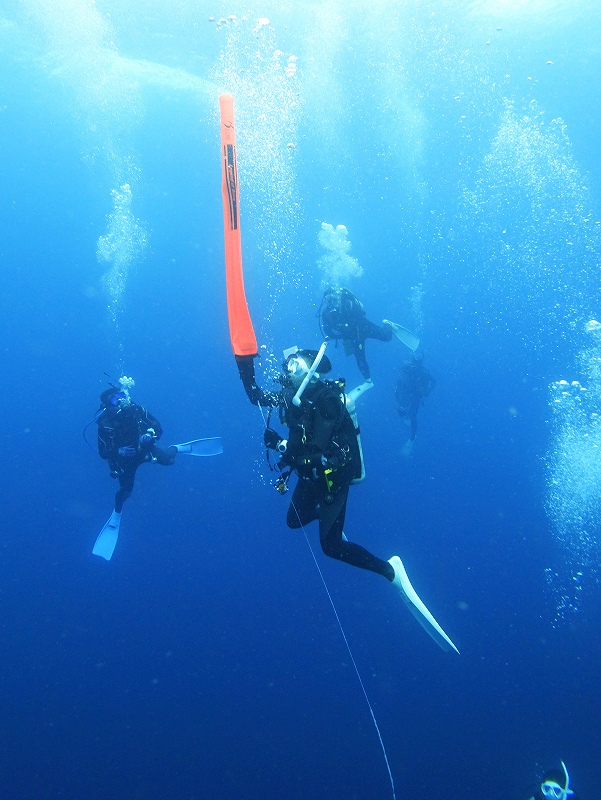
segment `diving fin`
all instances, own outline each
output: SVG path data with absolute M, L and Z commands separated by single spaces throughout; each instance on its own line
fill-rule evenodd
M 202 457 L 208 457 L 218 455 L 223 453 L 222 441 L 220 437 L 209 437 L 189 441 L 184 443 L 173 445 L 177 450 L 178 454 Z
M 382 323 L 390 326 L 395 337 L 404 344 L 411 350 L 415 352 L 419 346 L 421 340 L 417 336 L 407 329 L 400 325 L 391 321 L 385 319 Z
M 351 390 L 347 395 L 352 401 L 356 401 L 364 392 L 374 387 L 374 383 L 370 378 L 363 383 Z
M 410 582 L 401 559 L 396 555 L 388 560 L 394 570 L 395 575 L 393 585 L 399 589 L 408 608 L 425 630 L 440 647 L 447 652 L 453 650 L 458 653 L 458 649 L 438 624 L 417 594 Z
M 113 511 L 109 519 L 102 529 L 96 540 L 92 553 L 103 558 L 108 561 L 110 561 L 117 543 L 121 518 L 121 512 Z
M 405 459 L 409 459 L 412 451 L 414 440 L 408 439 L 404 444 L 401 450 L 401 457 Z

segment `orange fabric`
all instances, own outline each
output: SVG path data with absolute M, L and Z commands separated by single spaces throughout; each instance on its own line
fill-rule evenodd
M 222 186 L 223 204 L 227 300 L 230 337 L 233 351 L 236 356 L 256 356 L 258 352 L 257 342 L 249 312 L 245 295 L 242 262 L 240 223 L 240 210 L 234 113 L 234 97 L 228 93 L 219 96 L 220 110 L 222 157 Z

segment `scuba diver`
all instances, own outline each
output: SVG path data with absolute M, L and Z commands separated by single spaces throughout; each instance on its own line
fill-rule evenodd
M 107 461 L 111 477 L 118 480 L 119 487 L 115 495 L 113 512 L 98 536 L 92 552 L 108 560 L 111 558 L 117 541 L 123 506 L 132 493 L 138 467 L 144 463 L 156 463 L 166 466 L 174 465 L 177 453 L 189 455 L 216 455 L 222 452 L 221 441 L 218 437 L 195 440 L 162 449 L 156 444 L 163 432 L 160 422 L 143 407 L 133 402 L 129 391 L 135 384 L 134 379 L 124 376 L 119 381 L 119 386 L 112 385 L 100 394 L 100 407 L 93 418 L 98 426 L 98 452 L 101 458 Z
M 149 462 L 169 466 L 174 464 L 177 453 L 177 446 L 172 446 L 165 450 L 158 447 L 156 443 L 162 435 L 162 427 L 159 421 L 143 407 L 133 402 L 127 389 L 111 387 L 100 394 L 101 412 L 96 419 L 98 427 L 98 449 L 100 457 L 108 462 L 111 476 L 119 480 L 119 488 L 115 496 L 115 514 L 121 514 L 124 503 L 129 497 L 133 489 L 136 471 L 142 463 Z
M 545 773 L 542 781 L 532 794 L 529 800 L 566 800 L 571 796 L 573 800 L 577 800 L 577 796 L 569 786 L 570 781 L 568 772 L 565 763 L 561 761 L 561 769 L 554 769 Z
M 409 331 L 401 326 L 385 319 L 381 327 L 368 320 L 362 304 L 349 289 L 331 286 L 325 292 L 318 313 L 322 332 L 327 339 L 342 340 L 346 355 L 354 355 L 359 369 L 366 382 L 371 385 L 370 369 L 365 354 L 365 340 L 369 338 L 387 342 L 392 339 L 393 334 L 414 352 L 419 345 L 419 339 Z
M 396 387 L 395 396 L 398 412 L 401 418 L 407 422 L 410 428 L 409 437 L 403 449 L 403 454 L 408 457 L 411 451 L 417 430 L 417 416 L 419 409 L 436 385 L 436 381 L 425 367 L 423 363 L 424 357 L 423 353 L 415 353 L 410 361 L 404 362 Z
M 281 457 L 275 468 L 281 473 L 274 487 L 282 494 L 288 490 L 288 482 L 294 472 L 298 478 L 287 514 L 287 525 L 294 530 L 318 520 L 321 547 L 325 555 L 354 566 L 380 574 L 400 590 L 403 598 L 422 626 L 444 650 L 457 650 L 419 598 L 410 583 L 400 558 L 396 555 L 386 561 L 374 555 L 361 546 L 347 540 L 344 531 L 348 494 L 351 485 L 361 481 L 365 475 L 354 400 L 356 391 L 345 394 L 344 381 L 322 380 L 319 374 L 331 372 L 331 365 L 324 353 L 326 342 L 319 351 L 294 348 L 284 351 L 283 374 L 279 379 L 281 390 L 273 392 L 263 391 L 256 382 L 252 356 L 236 356 L 240 376 L 251 403 L 271 408 L 263 437 L 268 456 L 271 449 Z M 273 408 L 278 408 L 280 422 L 290 430 L 286 439 L 269 426 Z

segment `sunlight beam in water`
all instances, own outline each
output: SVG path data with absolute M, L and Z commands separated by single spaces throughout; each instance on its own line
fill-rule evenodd
M 190 92 L 204 99 L 208 109 L 209 98 L 214 99 L 215 89 L 210 83 L 182 69 L 169 67 L 142 59 L 127 58 L 119 54 L 110 24 L 94 5 L 83 0 L 22 0 L 23 27 L 42 50 L 41 62 L 48 77 L 68 90 L 67 101 L 76 120 L 82 143 L 83 159 L 89 163 L 103 163 L 108 171 L 110 183 L 111 210 L 107 214 L 107 229 L 97 240 L 97 260 L 107 267 L 100 281 L 109 296 L 108 312 L 117 341 L 119 369 L 123 370 L 123 344 L 120 322 L 124 312 L 124 296 L 131 267 L 143 259 L 148 237 L 144 222 L 134 216 L 135 195 L 140 182 L 140 171 L 131 136 L 144 115 L 143 89 L 150 87 Z
M 575 2 L 571 0 L 476 0 L 469 6 L 472 14 L 488 15 L 502 17 L 507 20 L 517 20 L 521 21 L 530 20 L 542 20 L 555 21 L 570 18 L 576 13 L 583 13 L 589 5 L 588 1 Z

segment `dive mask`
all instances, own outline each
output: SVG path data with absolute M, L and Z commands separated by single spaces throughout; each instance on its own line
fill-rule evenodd
M 117 407 L 121 407 L 129 405 L 131 401 L 128 395 L 125 391 L 119 391 L 110 397 L 109 401 L 112 406 Z
M 553 800 L 567 800 L 568 796 L 575 793 L 569 788 L 569 775 L 566 766 L 562 760 L 561 764 L 565 777 L 565 786 L 563 787 L 553 780 L 545 780 L 541 785 L 541 792 L 546 799 Z

